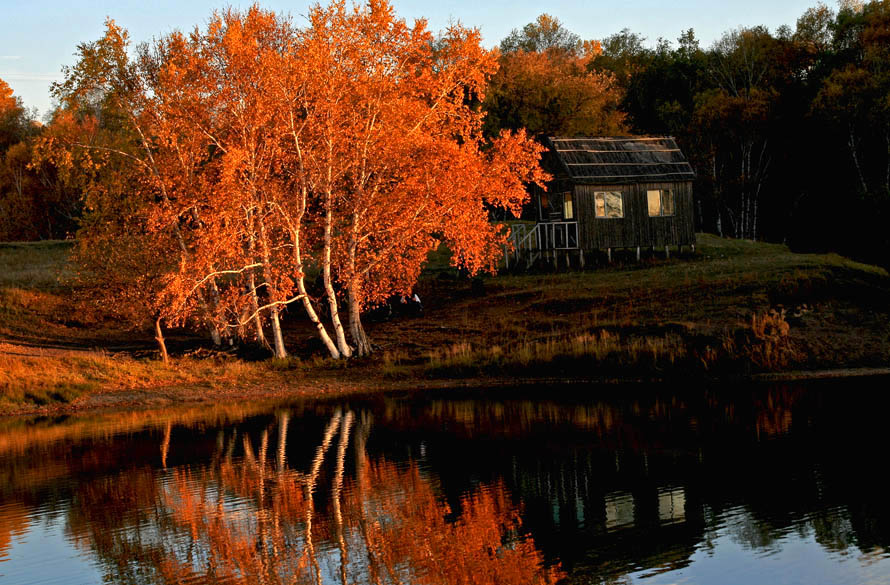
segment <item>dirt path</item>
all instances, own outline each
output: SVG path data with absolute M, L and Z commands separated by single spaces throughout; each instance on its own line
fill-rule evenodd
M 54 357 L 77 356 L 91 355 L 96 350 L 86 347 L 71 347 L 62 345 L 50 344 L 26 343 L 12 343 L 0 341 L 0 356 L 35 357 Z

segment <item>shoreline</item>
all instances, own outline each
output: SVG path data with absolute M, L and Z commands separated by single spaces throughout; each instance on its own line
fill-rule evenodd
M 63 416 L 105 412 L 125 409 L 129 411 L 217 403 L 221 401 L 259 402 L 273 400 L 316 400 L 325 398 L 375 395 L 384 396 L 401 392 L 414 393 L 468 389 L 484 390 L 510 387 L 555 386 L 569 387 L 576 386 L 648 386 L 676 383 L 676 378 L 607 377 L 599 378 L 573 378 L 483 377 L 452 379 L 405 379 L 397 380 L 365 377 L 360 380 L 352 379 L 343 380 L 318 378 L 286 387 L 262 387 L 249 389 L 237 384 L 225 390 L 181 386 L 96 392 L 79 398 L 69 403 L 58 403 L 43 405 L 26 405 L 0 413 L 0 419 L 8 419 L 41 416 Z M 759 384 L 890 376 L 890 367 L 841 368 L 762 373 L 745 376 L 694 377 L 694 384 Z
M 668 260 L 649 258 L 641 262 L 591 263 L 588 270 L 511 272 L 471 279 L 454 272 L 446 248 L 432 255 L 415 289 L 424 300 L 424 315 L 400 315 L 368 320 L 365 328 L 377 348 L 372 356 L 347 360 L 326 358 L 310 322 L 296 314 L 283 327 L 290 358 L 272 360 L 247 341 L 233 352 L 210 348 L 203 337 L 188 329 L 168 331 L 171 364 L 160 363 L 152 333 L 122 322 L 90 302 L 89 292 L 58 276 L 70 268 L 69 245 L 50 242 L 0 248 L 0 366 L 0 417 L 61 415 L 102 410 L 274 399 L 291 399 L 527 385 L 553 386 L 734 385 L 890 375 L 890 274 L 883 268 L 858 263 L 834 254 L 798 254 L 779 244 L 753 243 L 699 234 L 696 254 Z

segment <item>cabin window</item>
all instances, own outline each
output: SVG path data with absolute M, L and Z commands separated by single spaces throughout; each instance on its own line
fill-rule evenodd
M 563 215 L 564 219 L 568 220 L 573 219 L 573 205 L 572 192 L 564 192 L 563 195 Z
M 673 216 L 675 207 L 674 202 L 674 195 L 672 190 L 647 190 L 648 209 L 649 217 Z
M 623 193 L 612 191 L 610 192 L 595 192 L 595 214 L 597 218 L 624 218 L 623 201 Z

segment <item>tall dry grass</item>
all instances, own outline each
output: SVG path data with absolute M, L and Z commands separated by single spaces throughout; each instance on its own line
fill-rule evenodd
M 110 356 L 97 352 L 70 352 L 66 353 L 26 356 L 0 353 L 0 413 L 25 405 L 42 405 L 54 403 L 69 403 L 86 394 L 127 390 L 161 389 L 167 387 L 190 385 L 212 389 L 222 388 L 234 384 L 259 384 L 277 381 L 288 375 L 270 362 L 248 362 L 233 360 L 179 358 L 166 365 L 156 360 L 138 359 L 126 356 Z
M 745 348 L 748 357 L 756 368 L 767 371 L 774 371 L 783 369 L 793 365 L 804 358 L 803 354 L 798 350 L 790 335 L 791 328 L 786 319 L 786 309 L 781 309 L 753 315 L 750 323 L 751 339 Z
M 507 345 L 474 346 L 466 341 L 431 351 L 425 369 L 427 374 L 437 376 L 483 374 L 523 374 L 537 376 L 575 375 L 582 377 L 593 378 L 623 370 L 641 375 L 672 369 L 687 357 L 687 349 L 681 337 L 671 334 L 660 336 L 623 336 L 606 330 L 571 336 L 558 336 L 538 341 L 528 341 Z

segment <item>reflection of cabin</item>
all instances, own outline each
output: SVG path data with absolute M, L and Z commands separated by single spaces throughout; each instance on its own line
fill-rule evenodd
M 542 160 L 543 167 L 554 177 L 545 190 L 533 185 L 532 196 L 538 220 L 534 226 L 520 224 L 513 227 L 511 235 L 514 251 L 508 262 L 517 262 L 523 257 L 529 265 L 541 257 L 554 263 L 569 262 L 576 257 L 583 267 L 585 252 L 605 251 L 611 260 L 612 249 L 622 248 L 635 249 L 638 260 L 641 248 L 664 250 L 667 255 L 671 247 L 695 246 L 692 192 L 693 170 L 672 137 L 627 137 L 565 138 L 551 137 L 544 140 L 547 149 Z

